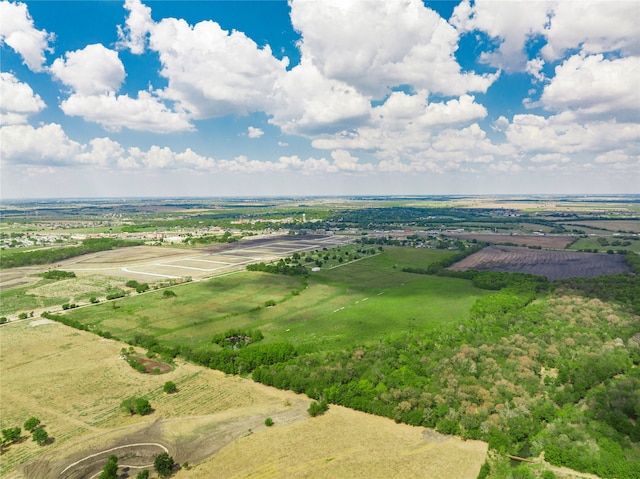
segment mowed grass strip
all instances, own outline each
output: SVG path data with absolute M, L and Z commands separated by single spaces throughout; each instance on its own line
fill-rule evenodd
M 449 251 L 392 247 L 379 254 L 311 273 L 308 279 L 261 273 L 242 273 L 173 288 L 176 298 L 163 298 L 163 293 L 159 291 L 67 313 L 73 318 L 123 339 L 130 339 L 136 334 L 149 334 L 168 346 L 209 347 L 211 335 L 235 328 L 261 329 L 265 334 L 264 342 L 289 342 L 309 350 L 330 350 L 377 340 L 389 334 L 405 331 L 431 331 L 446 323 L 466 320 L 471 306 L 485 291 L 474 288 L 468 280 L 406 273 L 401 270 L 405 266 L 422 267 L 451 255 Z M 266 301 L 276 302 L 274 306 L 265 306 Z

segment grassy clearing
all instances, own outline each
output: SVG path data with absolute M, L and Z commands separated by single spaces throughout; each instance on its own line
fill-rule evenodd
M 43 279 L 38 280 L 32 285 L 4 289 L 0 290 L 0 314 L 4 315 L 16 313 L 22 311 L 30 311 L 40 308 L 59 306 L 67 302 L 88 301 L 91 297 L 104 298 L 112 288 L 124 288 L 124 283 L 123 279 L 95 275 L 91 275 L 55 281 Z
M 571 245 L 569 249 L 574 250 L 597 249 L 601 252 L 606 252 L 607 250 L 611 250 L 615 251 L 624 249 L 625 250 L 640 252 L 640 240 L 622 240 L 615 237 L 607 236 L 605 239 L 607 240 L 608 244 L 603 245 L 599 243 L 597 237 L 582 238 Z M 616 241 L 625 242 L 629 242 L 632 244 L 618 245 L 612 245 Z
M 70 316 L 95 328 L 110 332 L 117 337 L 125 339 L 131 338 L 136 334 L 145 334 L 157 337 L 166 344 L 178 346 L 183 345 L 196 346 L 208 342 L 213 334 L 223 332 L 231 327 L 240 327 L 244 321 L 237 316 L 263 306 L 267 300 L 281 301 L 291 295 L 291 291 L 302 287 L 302 279 L 280 276 L 242 273 L 204 282 L 193 283 L 172 289 L 176 294 L 176 298 L 163 298 L 164 291 L 156 291 L 114 302 L 104 303 L 95 307 L 74 311 Z
M 466 319 L 472 303 L 486 292 L 473 288 L 467 280 L 410 274 L 401 271 L 403 266 L 424 266 L 451 253 L 446 251 L 389 247 L 385 253 L 363 258 L 357 261 L 312 273 L 308 279 L 260 273 L 241 273 L 200 283 L 194 283 L 176 288 L 177 298 L 164 299 L 159 291 L 68 313 L 73 318 L 124 339 L 141 333 L 151 335 L 166 345 L 197 347 L 208 345 L 212 335 L 233 328 L 258 328 L 265 332 L 265 342 L 286 341 L 310 349 L 333 349 L 374 340 L 399 331 L 429 331 L 444 323 Z M 267 301 L 275 302 L 275 306 L 266 306 Z
M 0 290 L 0 315 L 6 315 L 22 311 L 28 311 L 44 307 L 48 307 L 62 304 L 69 301 L 70 296 L 61 290 L 62 295 L 58 296 L 46 297 L 33 294 L 33 289 L 49 285 L 54 282 L 50 280 L 42 280 L 31 286 L 23 286 Z

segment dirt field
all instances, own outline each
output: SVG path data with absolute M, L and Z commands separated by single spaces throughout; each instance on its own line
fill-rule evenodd
M 39 448 L 24 431 L 20 441 L 4 448 L 0 465 L 0 476 L 4 478 L 48 479 L 91 478 L 100 472 L 109 454 L 117 454 L 120 464 L 129 466 L 129 477 L 134 477 L 141 467 L 150 465 L 153 457 L 166 449 L 180 465 L 188 461 L 194 468 L 176 472 L 175 478 L 244 477 L 347 477 L 362 476 L 388 478 L 401 469 L 403 477 L 475 478 L 486 454 L 486 444 L 425 433 L 425 429 L 396 424 L 392 421 L 333 406 L 325 417 L 312 418 L 305 412 L 311 400 L 304 396 L 274 389 L 244 379 L 183 363 L 163 375 L 139 374 L 119 357 L 123 344 L 69 328 L 60 324 L 38 319 L 0 327 L 0 428 L 20 426 L 31 416 L 38 417 L 53 440 L 51 444 Z M 118 408 L 125 397 L 142 395 L 149 399 L 155 412 L 147 416 L 130 416 Z M 179 390 L 174 394 L 163 394 L 162 387 L 167 380 L 175 382 Z M 270 416 L 276 424 L 268 429 L 263 423 Z
M 50 265 L 37 266 L 0 270 L 0 287 L 6 288 L 35 282 L 29 276 L 52 269 L 61 269 L 75 272 L 80 277 L 93 275 L 132 279 L 143 282 L 182 278 L 188 276 L 197 279 L 226 273 L 244 268 L 248 264 L 263 261 L 269 261 L 288 256 L 295 252 L 311 251 L 350 243 L 352 238 L 344 236 L 268 236 L 241 241 L 237 243 L 216 245 L 200 248 L 188 249 L 154 246 L 143 246 L 124 248 L 79 256 Z
M 530 273 L 545 276 L 550 280 L 574 277 L 592 277 L 610 274 L 617 274 L 631 269 L 625 264 L 623 256 L 617 255 L 537 250 L 507 246 L 489 246 L 449 267 L 452 271 L 464 271 L 473 269 L 483 271 L 496 271 Z
M 477 241 L 501 244 L 509 243 L 521 246 L 538 246 L 549 249 L 563 249 L 576 238 L 568 236 L 552 236 L 530 235 L 515 235 L 493 234 L 471 234 L 463 234 L 449 235 L 447 236 L 469 241 L 475 238 Z
M 88 305 L 90 294 L 104 302 L 108 288 L 128 289 L 123 286 L 127 280 L 135 280 L 142 283 L 155 283 L 180 282 L 189 277 L 196 281 L 241 270 L 251 263 L 266 262 L 289 256 L 295 252 L 319 250 L 350 243 L 354 239 L 347 236 L 281 236 L 273 235 L 249 239 L 237 243 L 216 245 L 193 249 L 153 246 L 143 246 L 123 248 L 80 256 L 52 264 L 0 270 L 0 288 L 5 289 L 31 285 L 42 279 L 34 275 L 52 269 L 73 271 L 77 277 L 34 288 L 28 294 L 36 296 L 39 304 L 41 298 L 50 297 L 66 298 L 59 302 L 57 308 L 43 305 L 39 307 L 31 306 L 5 314 L 11 320 L 16 319 L 20 312 L 40 314 L 45 310 L 56 312 L 62 303 L 68 301 Z

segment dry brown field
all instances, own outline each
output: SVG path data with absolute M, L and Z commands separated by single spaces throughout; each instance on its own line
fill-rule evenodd
M 475 239 L 480 242 L 501 243 L 510 243 L 522 246 L 539 246 L 543 248 L 554 249 L 563 249 L 576 238 L 569 236 L 516 235 L 492 234 L 478 234 L 470 233 L 468 234 L 457 234 L 448 236 L 469 241 Z
M 77 276 L 99 275 L 148 282 L 182 278 L 188 276 L 197 279 L 209 277 L 242 269 L 248 264 L 263 261 L 269 261 L 288 256 L 295 252 L 309 251 L 341 245 L 351 242 L 353 238 L 342 236 L 274 236 L 243 240 L 237 243 L 216 245 L 191 249 L 162 246 L 141 246 L 122 248 L 79 256 L 47 265 L 33 266 L 0 270 L 0 287 L 7 288 L 31 283 L 36 280 L 30 276 L 52 269 L 61 269 L 75 272 Z
M 469 270 L 515 272 L 534 274 L 544 276 L 551 280 L 573 277 L 592 277 L 610 274 L 617 274 L 631 269 L 625 264 L 623 255 L 600 254 L 573 252 L 538 250 L 508 246 L 489 246 L 452 265 L 449 269 L 455 271 L 465 271 Z
M 179 464 L 190 463 L 193 467 L 177 471 L 174 478 L 247 477 L 276 478 L 329 477 L 354 477 L 387 478 L 401 470 L 401 477 L 476 478 L 488 448 L 485 443 L 441 436 L 422 428 L 396 424 L 390 420 L 334 406 L 324 416 L 312 418 L 305 412 L 311 401 L 305 396 L 270 388 L 248 380 L 181 362 L 167 374 L 153 375 L 136 373 L 119 355 L 123 344 L 45 320 L 39 319 L 0 326 L 0 428 L 20 426 L 31 416 L 40 418 L 53 443 L 38 447 L 24 431 L 19 442 L 4 447 L 0 464 L 0 476 L 9 479 L 45 479 L 90 478 L 100 472 L 109 454 L 119 455 L 121 463 L 129 466 L 129 477 L 134 477 L 143 466 L 149 466 L 157 453 L 167 450 Z M 119 410 L 123 398 L 143 395 L 148 398 L 154 410 L 149 416 L 132 416 Z M 168 379 L 176 383 L 179 392 L 168 395 L 161 388 Z M 263 423 L 270 416 L 276 424 L 268 429 Z

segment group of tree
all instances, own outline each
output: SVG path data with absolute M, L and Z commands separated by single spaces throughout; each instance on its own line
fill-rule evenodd
M 23 425 L 24 429 L 32 434 L 33 441 L 42 446 L 51 441 L 45 428 L 41 425 L 41 421 L 36 417 L 30 417 Z M 7 446 L 17 441 L 21 436 L 22 430 L 20 426 L 7 428 L 2 430 L 2 446 Z
M 71 271 L 57 270 L 51 270 L 44 272 L 39 275 L 45 279 L 58 280 L 64 279 L 75 278 L 76 277 L 75 273 Z
M 121 408 L 132 415 L 134 414 L 143 415 L 149 414 L 153 410 L 149 402 L 146 398 L 142 397 L 131 397 L 122 401 Z
M 256 367 L 267 365 L 282 363 L 296 357 L 298 353 L 295 347 L 289 343 L 273 343 L 269 344 L 253 344 L 237 349 L 221 348 L 202 348 L 194 351 L 187 348 L 180 349 L 180 355 L 186 359 L 209 368 L 216 369 L 231 374 L 243 374 L 252 372 Z
M 281 274 L 293 276 L 305 276 L 309 274 L 309 272 L 307 268 L 301 264 L 289 265 L 282 259 L 275 263 L 266 263 L 262 262 L 254 264 L 250 264 L 246 266 L 247 271 L 256 271 L 277 274 Z
M 142 293 L 148 291 L 150 288 L 148 283 L 139 283 L 138 281 L 134 280 L 130 280 L 125 283 L 125 287 L 126 286 L 133 289 L 138 293 Z
M 154 462 L 154 468 L 159 477 L 164 478 L 168 477 L 172 474 L 175 464 L 173 457 L 166 452 L 164 452 L 155 457 Z M 119 476 L 118 471 L 118 457 L 115 455 L 110 455 L 107 460 L 102 472 L 99 476 L 99 479 L 118 479 Z M 149 471 L 145 469 L 137 474 L 136 479 L 149 479 Z
M 238 349 L 260 341 L 264 338 L 262 331 L 257 329 L 250 330 L 240 329 L 232 329 L 223 333 L 217 334 L 213 336 L 211 342 L 220 346 L 234 349 Z

